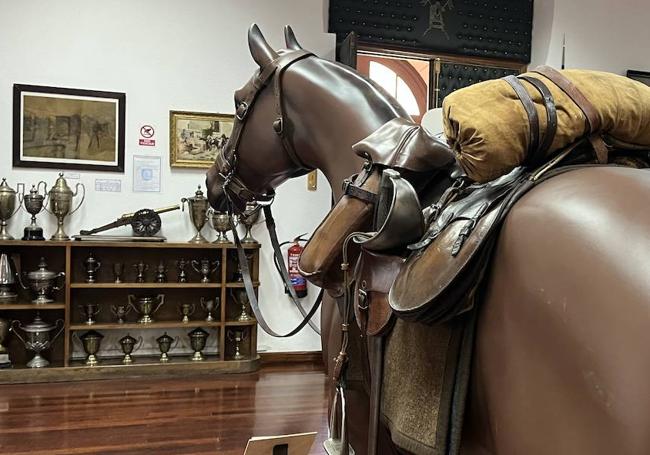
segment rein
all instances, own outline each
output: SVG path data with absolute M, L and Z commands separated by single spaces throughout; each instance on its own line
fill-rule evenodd
M 300 331 L 308 324 L 320 336 L 319 327 L 311 320 L 321 303 L 324 291 L 321 289 L 311 309 L 307 312 L 301 304 L 289 277 L 281 252 L 271 208 L 275 195 L 273 191 L 262 193 L 251 190 L 236 174 L 237 151 L 248 115 L 260 92 L 272 82 L 274 94 L 277 118 L 273 123 L 273 128 L 281 139 L 283 149 L 293 163 L 303 172 L 310 171 L 309 167 L 305 166 L 299 158 L 287 134 L 287 128 L 282 101 L 282 76 L 291 65 L 314 54 L 307 51 L 300 50 L 283 54 L 262 68 L 251 84 L 246 87 L 247 92 L 236 108 L 236 118 L 240 121 L 235 124 L 227 145 L 218 155 L 216 161 L 220 176 L 223 180 L 222 189 L 227 201 L 229 213 L 244 212 L 247 202 L 254 202 L 263 209 L 266 225 L 274 252 L 274 260 L 279 266 L 279 270 L 291 300 L 301 313 L 304 319 L 292 330 L 285 334 L 279 334 L 271 328 L 262 314 L 254 287 L 244 249 L 241 243 L 232 218 L 230 220 L 246 292 L 253 312 L 261 328 L 271 336 L 283 338 L 292 336 Z

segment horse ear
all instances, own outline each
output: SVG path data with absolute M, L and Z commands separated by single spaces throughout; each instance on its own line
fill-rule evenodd
M 248 32 L 248 41 L 251 54 L 255 62 L 262 68 L 278 57 L 278 55 L 268 44 L 259 28 L 256 24 L 252 24 Z
M 301 46 L 298 42 L 294 33 L 290 25 L 286 25 L 284 28 L 285 41 L 287 49 L 294 50 L 302 50 Z

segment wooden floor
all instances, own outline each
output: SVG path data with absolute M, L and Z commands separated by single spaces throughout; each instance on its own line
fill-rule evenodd
M 326 376 L 317 366 L 296 364 L 279 366 L 264 366 L 258 374 L 189 377 L 182 379 L 115 380 L 67 383 L 0 386 L 0 453 L 17 455 L 118 454 L 132 455 L 199 454 L 242 455 L 249 437 L 315 431 L 319 433 L 311 453 L 323 455 L 322 442 L 327 436 Z

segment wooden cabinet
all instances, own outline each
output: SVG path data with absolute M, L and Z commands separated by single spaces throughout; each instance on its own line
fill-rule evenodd
M 33 304 L 31 291 L 18 288 L 18 300 L 10 303 L 0 303 L 0 318 L 30 323 L 38 311 L 45 322 L 54 323 L 61 318 L 64 322 L 64 332 L 44 354 L 52 365 L 43 369 L 25 368 L 32 355 L 14 334 L 10 333 L 6 341 L 13 368 L 0 370 L 0 383 L 91 379 L 159 374 L 164 375 L 185 375 L 195 372 L 246 372 L 255 370 L 260 365 L 257 350 L 257 324 L 248 305 L 249 321 L 237 321 L 242 309 L 239 293 L 245 288 L 237 278 L 238 263 L 235 245 L 137 242 L 106 242 L 0 241 L 0 252 L 10 254 L 20 273 L 36 270 L 41 257 L 45 258 L 49 271 L 66 272 L 62 288 L 53 293 L 54 303 Z M 164 296 L 164 303 L 154 315 L 151 323 L 140 323 L 133 309 L 120 324 L 113 310 L 115 305 L 128 304 L 130 294 L 136 296 L 145 295 Z M 79 337 L 91 328 L 104 336 L 98 355 L 99 365 L 87 366 Z M 188 333 L 198 326 L 209 333 L 203 361 L 192 361 Z M 141 347 L 132 354 L 135 363 L 123 365 L 121 351 L 117 340 L 127 334 L 142 340 Z M 169 353 L 169 363 L 159 363 L 160 353 L 154 339 L 168 332 L 177 342 Z M 259 246 L 246 246 L 255 287 L 259 290 Z M 84 262 L 91 253 L 101 263 L 93 283 L 88 283 Z M 208 259 L 215 270 L 208 275 L 209 282 L 201 282 L 202 275 L 191 266 L 193 260 L 197 262 Z M 215 320 L 208 322 L 201 301 L 219 298 L 220 305 L 213 314 Z M 92 325 L 86 324 L 83 306 L 89 303 L 96 304 L 99 310 Z M 178 282 L 178 260 L 187 260 L 187 282 Z M 180 306 L 186 302 L 193 309 L 189 322 L 182 322 Z M 142 284 L 137 282 L 135 264 L 141 261 L 147 266 Z M 166 282 L 155 282 L 156 269 L 160 263 L 166 268 Z M 114 266 L 117 262 L 124 265 L 122 283 L 115 283 Z M 235 331 L 244 338 L 239 344 L 239 359 L 235 361 Z

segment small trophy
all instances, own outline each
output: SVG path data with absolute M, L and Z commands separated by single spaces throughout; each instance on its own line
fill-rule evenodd
M 3 344 L 7 339 L 9 331 L 11 325 L 9 321 L 5 319 L 0 318 L 0 368 L 5 368 L 11 366 L 11 362 L 9 356 L 7 348 Z
M 123 304 L 119 304 L 121 305 L 112 305 L 111 308 L 112 313 L 117 317 L 117 323 L 121 324 L 125 323 L 125 319 L 128 314 L 132 308 L 131 306 Z
M 97 356 L 97 354 L 100 348 L 101 341 L 104 337 L 102 334 L 94 330 L 90 330 L 79 337 L 82 343 L 85 352 L 87 356 L 85 363 L 88 366 L 96 366 L 99 362 Z
M 154 314 L 163 306 L 165 297 L 163 293 L 156 296 L 150 295 L 142 295 L 136 296 L 132 294 L 128 295 L 129 304 L 134 310 L 142 316 L 138 319 L 138 323 L 146 324 L 154 322 L 151 316 Z
M 55 302 L 51 295 L 55 291 L 60 291 L 63 287 L 63 280 L 65 277 L 65 272 L 55 272 L 47 269 L 47 263 L 44 257 L 41 257 L 38 265 L 38 269 L 27 273 L 22 272 L 27 282 L 26 287 L 21 279 L 20 282 L 21 286 L 26 289 L 30 289 L 36 297 L 31 302 L 35 304 L 45 304 Z M 61 280 L 61 284 L 57 286 L 58 280 Z
M 239 218 L 242 224 L 245 226 L 246 232 L 244 237 L 241 241 L 242 244 L 260 244 L 252 235 L 251 230 L 253 226 L 259 218 L 260 214 L 260 209 L 261 207 L 253 203 L 247 203 L 246 206 L 245 211 L 241 214 Z
M 203 283 L 209 283 L 210 279 L 209 277 L 211 273 L 215 272 L 219 266 L 220 261 L 216 260 L 212 262 L 209 259 L 205 258 L 199 261 L 195 260 L 191 260 L 191 265 L 194 270 L 202 275 L 200 282 Z
M 245 289 L 239 289 L 233 292 L 233 297 L 241 306 L 241 311 L 239 315 L 236 319 L 236 321 L 241 322 L 248 322 L 254 319 L 249 315 L 247 310 L 248 302 L 248 297 L 247 293 Z
M 185 259 L 181 259 L 177 261 L 178 275 L 178 282 L 181 283 L 185 283 L 188 281 L 187 278 L 187 273 L 185 269 L 188 263 Z
M 212 312 L 219 308 L 220 304 L 220 298 L 216 296 L 214 300 L 207 300 L 201 296 L 200 303 L 203 308 L 207 313 L 206 322 L 213 322 L 215 319 L 212 314 Z
M 59 173 L 59 176 L 54 185 L 48 193 L 49 201 L 49 209 L 45 206 L 45 210 L 55 216 L 57 220 L 57 230 L 50 240 L 61 241 L 71 240 L 64 230 L 64 221 L 66 216 L 75 213 L 81 206 L 85 199 L 85 186 L 81 183 L 77 183 L 74 192 L 71 190 L 63 176 L 63 173 Z M 72 204 L 73 198 L 79 194 L 79 187 L 83 188 L 83 194 L 77 207 L 72 210 Z
M 128 334 L 121 338 L 118 342 L 124 354 L 122 361 L 123 364 L 130 364 L 134 362 L 131 354 L 135 351 L 141 346 L 143 342 L 143 338 L 139 337 L 136 339 Z
M 135 282 L 138 283 L 144 283 L 146 280 L 145 272 L 149 269 L 149 265 L 140 260 L 138 263 L 132 265 L 132 266 L 136 271 L 136 278 Z
M 62 319 L 57 320 L 55 324 L 49 324 L 41 319 L 38 311 L 33 322 L 24 326 L 17 320 L 12 321 L 10 329 L 20 340 L 24 344 L 25 348 L 34 352 L 35 356 L 31 361 L 27 363 L 27 367 L 32 368 L 41 368 L 46 367 L 51 363 L 41 356 L 41 352 L 51 347 L 55 340 L 63 331 L 65 323 Z M 52 337 L 51 332 L 55 330 L 60 324 L 60 330 Z M 25 339 L 18 332 L 19 328 L 24 332 Z
M 160 363 L 165 363 L 169 362 L 168 352 L 173 349 L 178 345 L 179 339 L 178 337 L 175 339 L 171 337 L 166 332 L 155 340 L 158 344 L 161 355 L 159 359 Z M 172 342 L 174 344 L 172 347 Z
M 242 360 L 246 357 L 241 353 L 241 343 L 247 339 L 247 334 L 244 330 L 240 329 L 233 329 L 235 330 L 228 329 L 228 339 L 234 342 L 234 351 L 233 360 Z
M 101 307 L 94 303 L 87 303 L 83 305 L 79 305 L 83 312 L 86 320 L 84 321 L 86 325 L 92 325 L 97 322 L 95 316 L 101 311 Z
M 154 280 L 154 282 L 159 283 L 166 283 L 167 281 L 167 268 L 163 260 L 161 260 L 156 268 L 156 274 Z
M 15 301 L 18 296 L 15 290 L 16 279 L 18 276 L 14 263 L 10 256 L 6 253 L 0 253 L 0 304 Z
M 217 239 L 212 243 L 221 244 L 227 244 L 231 242 L 228 238 L 227 233 L 231 228 L 231 218 L 229 214 L 225 212 L 220 212 L 211 210 L 208 216 L 212 227 L 217 233 Z
M 25 190 L 24 184 L 20 183 L 16 186 L 19 190 L 22 186 L 22 193 L 19 193 L 8 185 L 5 178 L 2 178 L 0 185 L 0 240 L 15 240 L 7 231 L 7 222 L 20 208 L 22 204 Z M 18 205 L 16 208 L 16 200 L 18 198 Z
M 237 269 L 234 275 L 234 281 L 241 282 L 243 282 L 243 272 L 241 266 L 238 259 L 237 264 Z M 247 263 L 249 272 L 249 274 L 252 269 L 252 261 L 254 254 L 253 252 L 249 251 L 245 251 L 245 256 Z
M 190 321 L 189 317 L 194 313 L 196 308 L 195 304 L 191 303 L 183 303 L 179 308 L 180 314 L 182 315 L 182 319 L 181 322 L 185 323 L 189 323 Z
M 204 195 L 199 184 L 194 196 L 189 198 L 182 198 L 181 201 L 184 206 L 187 201 L 191 220 L 198 233 L 193 238 L 189 240 L 189 243 L 209 243 L 201 233 L 201 231 L 205 225 L 207 220 L 207 212 L 209 205 L 208 200 Z
M 113 268 L 114 282 L 115 284 L 119 284 L 123 283 L 124 269 L 124 264 L 119 262 L 113 264 Z
M 195 329 L 188 333 L 188 337 L 190 338 L 190 343 L 191 347 L 194 351 L 194 353 L 190 360 L 195 361 L 203 361 L 205 357 L 202 352 L 205 347 L 206 343 L 209 333 L 199 327 Z
M 42 212 L 45 206 L 44 200 L 47 193 L 47 183 L 41 180 L 37 185 L 33 185 L 29 193 L 30 194 L 25 194 L 23 201 L 25 209 L 31 216 L 31 221 L 30 225 L 24 228 L 24 235 L 22 240 L 45 240 L 43 233 L 43 228 L 39 226 L 36 221 L 36 215 Z M 43 185 L 43 195 L 39 192 L 41 184 Z
M 94 253 L 90 252 L 88 256 L 84 261 L 84 269 L 86 273 L 86 277 L 85 282 L 88 283 L 96 283 L 96 275 L 99 270 L 101 266 L 101 261 L 94 257 Z

